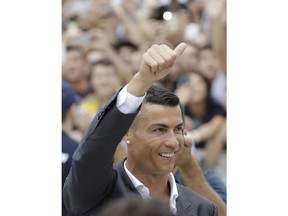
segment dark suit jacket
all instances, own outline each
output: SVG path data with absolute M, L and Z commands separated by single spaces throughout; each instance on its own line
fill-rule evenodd
M 64 201 L 70 215 L 96 215 L 103 206 L 108 202 L 116 198 L 141 196 L 131 182 L 124 169 L 123 162 L 113 168 L 113 159 L 116 148 L 129 128 L 137 113 L 133 114 L 124 114 L 120 112 L 116 106 L 116 94 L 97 114 L 92 122 L 90 127 L 84 136 L 73 156 L 73 162 L 68 176 L 66 179 L 63 191 L 63 195 Z M 177 184 L 178 191 L 179 195 L 176 201 L 177 211 L 177 215 L 182 216 L 196 216 L 217 215 L 217 210 L 214 204 L 183 186 Z

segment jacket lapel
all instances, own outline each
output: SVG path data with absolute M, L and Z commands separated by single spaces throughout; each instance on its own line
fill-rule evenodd
M 197 216 L 197 208 L 195 204 L 195 203 L 189 201 L 189 200 L 186 196 L 181 187 L 178 186 L 178 183 L 177 186 L 179 196 L 176 200 L 177 214 L 179 216 L 185 215 L 186 216 Z
M 143 198 L 142 197 L 133 184 L 126 173 L 124 167 L 124 161 L 127 159 L 125 158 L 124 160 L 116 165 L 115 168 L 117 170 L 119 175 L 118 182 L 120 185 L 121 188 L 122 186 L 123 191 L 126 191 L 126 196 L 127 196 L 132 199 L 136 197 L 141 198 Z

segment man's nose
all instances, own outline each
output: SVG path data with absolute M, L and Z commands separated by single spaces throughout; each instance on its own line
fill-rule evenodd
M 175 134 L 174 130 L 173 132 L 169 132 L 167 135 L 166 139 L 165 140 L 165 145 L 168 147 L 172 147 L 174 148 L 178 146 L 179 145 L 178 136 L 180 135 L 176 134 Z

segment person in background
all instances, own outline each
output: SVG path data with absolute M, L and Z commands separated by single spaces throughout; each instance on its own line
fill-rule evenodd
M 141 56 L 139 54 L 140 52 L 138 46 L 127 39 L 122 39 L 118 41 L 114 44 L 114 46 L 115 50 L 129 68 L 131 75 L 133 75 L 138 71 L 138 67 Z M 133 77 L 131 76 L 129 80 Z
M 225 72 L 220 69 L 219 65 L 219 61 L 216 55 L 211 46 L 205 46 L 199 50 L 198 55 L 199 56 L 198 67 L 199 72 L 204 75 L 206 79 L 208 79 L 210 87 L 210 91 L 211 97 L 214 101 L 225 109 L 226 109 L 226 77 Z
M 226 113 L 224 109 L 216 103 L 212 99 L 210 95 L 210 87 L 209 80 L 200 73 L 196 72 L 191 72 L 188 77 L 187 82 L 183 84 L 177 89 L 177 93 L 180 99 L 181 103 L 184 108 L 184 114 L 191 118 L 194 128 L 190 131 L 191 133 L 197 149 L 204 149 L 205 153 L 204 158 L 204 167 L 209 168 L 213 168 L 218 161 L 224 145 L 226 140 Z
M 72 164 L 72 156 L 78 146 L 78 143 L 71 137 L 71 133 L 73 133 L 73 118 L 75 110 L 75 104 L 78 103 L 80 98 L 76 94 L 72 86 L 68 83 L 64 81 L 62 81 L 62 190 L 64 185 L 64 184 L 66 177 L 67 177 Z M 68 213 L 66 209 L 62 198 L 62 216 L 64 216 L 68 215 Z
M 140 1 L 134 0 L 123 0 L 120 4 L 112 6 L 112 9 L 119 21 L 116 28 L 118 35 L 118 39 L 127 39 L 138 46 L 152 39 L 154 35 L 154 29 L 152 29 L 148 20 L 146 16 L 141 12 L 144 8 Z
M 86 96 L 81 102 L 80 106 L 86 110 L 93 115 L 97 113 L 101 106 L 108 102 L 108 100 L 121 88 L 121 84 L 117 69 L 111 60 L 106 58 L 93 63 L 89 77 L 90 84 L 94 92 Z
M 161 86 L 167 89 L 172 92 L 174 92 L 176 90 L 179 79 L 183 74 L 178 65 L 176 64 L 174 64 L 172 68 L 171 66 L 170 72 L 166 77 L 160 80 L 159 84 L 161 84 Z
M 86 96 L 92 91 L 87 78 L 87 73 L 86 68 L 87 70 L 87 65 L 84 59 L 84 55 L 82 50 L 81 47 L 73 46 L 68 46 L 67 49 L 66 53 L 66 57 L 63 65 L 62 72 L 63 79 L 71 84 L 76 92 L 79 96 L 84 97 Z
M 91 123 L 94 116 L 104 104 L 108 102 L 111 97 L 119 90 L 121 86 L 119 77 L 117 71 L 117 69 L 113 63 L 113 62 L 106 58 L 93 63 L 91 69 L 89 76 L 90 85 L 93 90 L 93 92 L 88 95 L 84 98 L 81 101 L 77 107 L 77 110 L 75 114 L 74 123 L 75 127 L 82 133 L 81 138 L 88 128 Z
M 138 48 L 136 46 L 134 50 L 129 49 L 124 49 L 123 55 L 118 49 L 118 45 L 122 46 L 117 41 L 116 45 L 108 40 L 106 31 L 94 28 L 88 32 L 91 37 L 90 51 L 90 55 L 87 56 L 89 60 L 90 65 L 101 60 L 105 59 L 109 59 L 113 64 L 116 69 L 122 85 L 127 84 L 134 74 L 135 72 L 133 74 L 134 68 L 135 63 L 137 66 L 139 61 L 135 60 L 135 54 Z M 97 58 L 98 55 L 98 60 Z

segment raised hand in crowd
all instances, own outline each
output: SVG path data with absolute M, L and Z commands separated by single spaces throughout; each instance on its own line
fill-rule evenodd
M 187 130 L 184 133 L 184 144 L 177 157 L 175 171 L 178 170 L 184 182 L 185 186 L 189 187 L 189 188 L 215 203 L 218 209 L 219 216 L 226 216 L 226 205 L 219 195 L 215 191 L 208 183 L 202 170 L 196 159 L 192 154 L 192 150 L 193 141 L 191 137 L 187 135 Z

